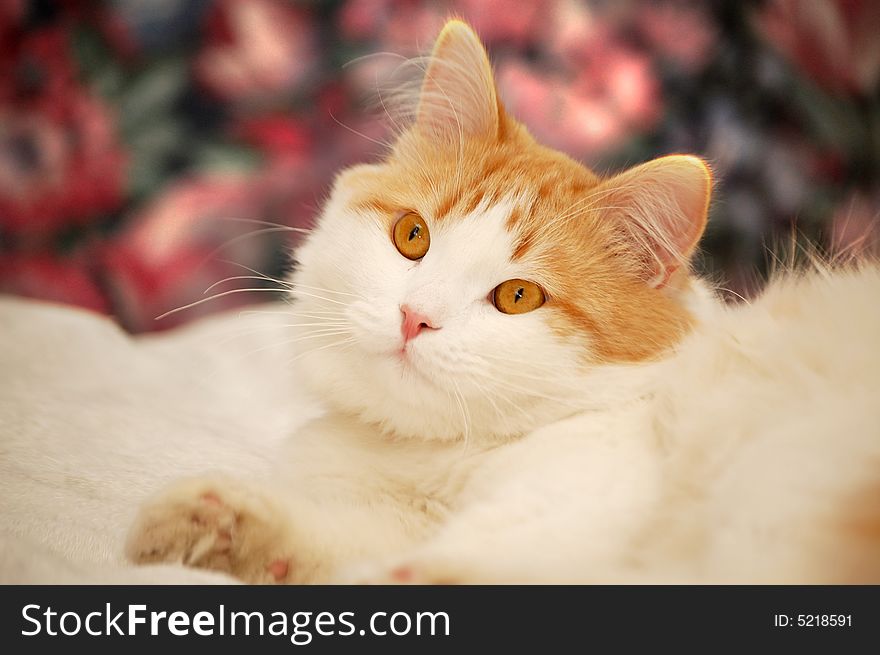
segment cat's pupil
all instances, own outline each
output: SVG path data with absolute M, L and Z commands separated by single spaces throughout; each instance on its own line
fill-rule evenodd
M 408 237 L 408 241 L 411 241 L 419 235 L 421 229 L 420 225 L 415 225 L 410 232 Z
M 523 296 L 524 292 L 524 288 L 520 286 L 515 293 L 514 299 L 514 303 L 519 302 L 519 301 Z

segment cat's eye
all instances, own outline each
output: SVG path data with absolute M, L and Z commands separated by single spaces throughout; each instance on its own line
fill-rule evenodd
M 395 224 L 392 231 L 392 238 L 395 246 L 402 255 L 411 260 L 418 260 L 425 256 L 430 246 L 430 234 L 426 223 L 423 218 L 414 212 L 406 212 Z
M 544 304 L 546 297 L 541 287 L 533 282 L 520 279 L 511 279 L 500 284 L 492 291 L 492 302 L 497 309 L 506 314 L 520 314 L 530 312 Z

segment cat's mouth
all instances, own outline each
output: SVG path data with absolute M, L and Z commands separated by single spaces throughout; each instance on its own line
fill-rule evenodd
M 424 366 L 417 360 L 419 359 L 407 343 L 395 350 L 392 357 L 404 380 L 415 378 L 422 381 L 436 386 L 436 381 L 424 371 Z

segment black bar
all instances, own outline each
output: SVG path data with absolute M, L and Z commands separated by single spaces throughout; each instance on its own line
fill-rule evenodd
M 877 642 L 880 637 L 880 588 L 871 586 L 831 587 L 660 587 L 560 587 L 544 586 L 478 587 L 245 587 L 24 586 L 0 588 L 0 642 L 5 652 L 55 650 L 78 643 L 93 653 L 118 653 L 131 646 L 147 645 L 171 652 L 227 641 L 238 646 L 255 646 L 258 652 L 344 652 L 365 647 L 383 652 L 448 652 L 454 648 L 491 644 L 494 653 L 504 649 L 567 652 L 601 646 L 629 650 L 646 646 L 714 652 L 718 647 L 801 646 L 839 648 Z M 245 617 L 236 617 L 236 635 L 230 635 L 231 612 L 262 613 L 264 635 L 257 635 L 260 618 L 249 618 L 251 635 L 244 635 Z M 445 620 L 439 613 L 431 636 L 430 617 L 423 615 L 420 635 L 414 634 L 418 612 L 447 613 L 448 635 Z M 146 622 L 134 625 L 135 635 L 126 635 L 129 605 L 145 605 L 134 614 Z M 200 630 L 213 632 L 212 636 L 197 635 L 192 621 L 198 612 L 208 612 L 213 618 L 201 617 Z M 64 629 L 73 633 L 79 620 L 79 633 L 72 636 L 46 634 L 46 629 L 61 633 L 61 614 L 75 612 L 64 619 Z M 173 635 L 166 617 L 177 610 L 176 631 L 189 630 L 186 636 Z M 110 636 L 88 636 L 84 619 L 94 611 L 89 627 L 94 632 L 110 630 Z M 388 621 L 398 611 L 407 615 L 394 618 L 397 633 L 411 627 L 408 635 L 394 635 Z M 156 636 L 151 635 L 151 612 L 166 612 L 156 620 Z M 110 617 L 123 613 L 113 626 L 107 626 L 107 604 Z M 295 618 L 299 625 L 296 646 L 291 641 Z M 373 626 L 385 636 L 372 634 L 369 620 L 378 612 Z M 270 623 L 278 633 L 284 628 L 286 635 L 269 635 Z M 47 607 L 57 614 L 45 617 Z M 22 634 L 40 629 L 34 637 Z M 225 634 L 220 635 L 220 614 Z

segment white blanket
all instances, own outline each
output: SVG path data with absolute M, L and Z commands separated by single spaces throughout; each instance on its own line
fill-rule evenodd
M 230 578 L 169 566 L 136 569 L 123 562 L 122 551 L 125 534 L 141 501 L 175 478 L 211 470 L 257 475 L 268 467 L 276 447 L 309 415 L 292 416 L 290 400 L 299 392 L 283 344 L 285 340 L 283 307 L 263 306 L 260 314 L 228 314 L 170 333 L 132 338 L 106 318 L 76 309 L 0 296 L 0 583 L 63 583 L 230 582 Z

